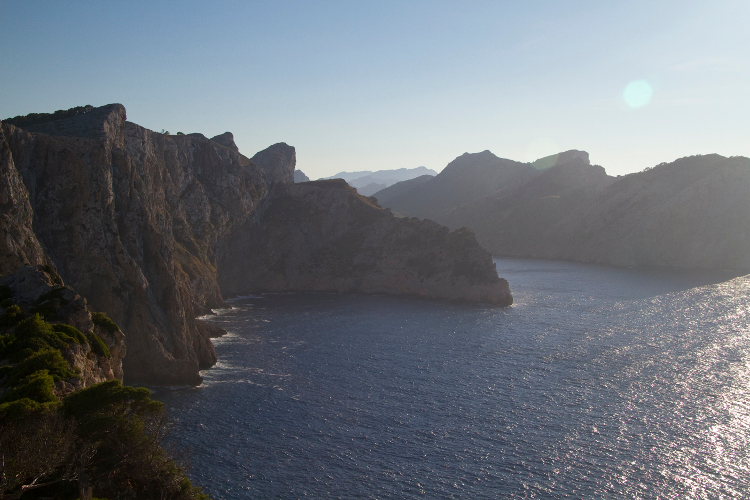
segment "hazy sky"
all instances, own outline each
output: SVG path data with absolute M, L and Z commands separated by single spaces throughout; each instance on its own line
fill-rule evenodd
M 458 154 L 488 149 L 500 157 L 526 161 L 567 149 L 584 149 L 613 176 L 694 154 L 750 155 L 750 3 L 746 1 L 475 1 L 431 1 L 105 2 L 24 2 L 0 0 L 0 118 L 90 104 L 123 103 L 131 121 L 155 130 L 198 132 L 211 136 L 231 130 L 241 151 L 249 156 L 281 140 L 297 147 L 298 167 L 313 179 L 343 171 L 425 166 L 439 171 Z

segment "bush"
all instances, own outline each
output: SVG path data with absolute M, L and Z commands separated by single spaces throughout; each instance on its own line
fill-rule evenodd
M 118 325 L 108 317 L 106 313 L 102 312 L 92 312 L 92 320 L 95 325 L 99 326 L 110 333 L 114 333 L 120 329 Z
M 100 357 L 111 358 L 111 354 L 107 346 L 103 341 L 98 335 L 94 333 L 90 333 L 88 336 L 88 342 L 90 346 L 92 351 Z
M 17 325 L 14 331 L 15 339 L 12 343 L 6 350 L 6 354 L 10 357 L 11 361 L 18 362 L 24 359 L 35 352 L 48 349 L 60 350 L 67 349 L 70 343 L 78 343 L 77 338 L 69 336 L 67 333 L 55 331 L 52 325 L 46 322 L 37 314 L 24 320 Z
M 49 370 L 39 370 L 24 378 L 18 383 L 16 387 L 6 393 L 0 400 L 0 402 L 8 402 L 26 398 L 39 403 L 48 403 L 57 402 L 58 400 L 54 393 L 54 380 L 49 374 Z
M 24 316 L 19 306 L 15 305 L 12 305 L 6 309 L 6 310 L 0 317 L 0 326 L 8 327 L 13 326 L 17 324 L 22 320 Z
M 49 375 L 56 381 L 61 380 L 67 380 L 76 376 L 69 368 L 67 362 L 62 356 L 59 350 L 47 349 L 35 353 L 25 359 L 16 365 L 9 373 L 6 385 L 14 384 L 20 381 L 26 377 L 40 370 L 47 370 Z
M 81 331 L 76 328 L 66 324 L 53 324 L 52 327 L 55 332 L 62 337 L 63 334 L 73 341 L 80 344 L 87 343 L 87 338 Z

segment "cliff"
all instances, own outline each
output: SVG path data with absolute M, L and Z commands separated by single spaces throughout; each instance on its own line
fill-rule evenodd
M 20 266 L 28 263 L 51 264 L 33 230 L 33 211 L 30 204 L 28 191 L 14 164 L 10 148 L 4 134 L 2 126 L 0 129 L 0 230 L 2 234 L 0 241 L 0 275 L 15 271 Z
M 29 125 L 27 131 L 5 123 L 2 128 L 16 168 L 25 184 L 33 214 L 33 229 L 63 279 L 86 297 L 96 310 L 106 311 L 127 333 L 128 353 L 123 365 L 128 382 L 174 384 L 199 382 L 198 369 L 210 367 L 217 360 L 206 329 L 192 318 L 224 303 L 216 279 L 215 247 L 234 224 L 249 217 L 267 189 L 263 173 L 233 147 L 208 139 L 199 134 L 171 136 L 156 133 L 126 121 L 125 108 L 120 105 L 109 105 L 75 116 Z M 29 264 L 43 263 L 31 258 Z
M 445 230 L 417 221 L 400 221 L 342 186 L 331 189 L 292 183 L 296 159 L 294 148 L 280 142 L 249 159 L 239 153 L 230 132 L 209 139 L 200 134 L 178 135 L 159 134 L 127 121 L 124 106 L 116 104 L 96 108 L 84 107 L 49 115 L 15 118 L 2 124 L 2 227 L 5 235 L 2 268 L 10 272 L 23 263 L 52 265 L 67 283 L 89 299 L 93 309 L 106 312 L 126 332 L 127 352 L 122 368 L 129 383 L 199 384 L 199 370 L 214 365 L 216 358 L 209 337 L 217 333 L 193 318 L 223 304 L 223 293 L 247 293 L 258 290 L 308 290 L 333 289 L 382 292 L 508 303 L 511 295 L 497 277 L 488 254 L 468 235 L 441 236 Z M 279 252 L 283 255 L 306 224 L 296 221 L 285 230 L 277 224 L 280 214 L 289 212 L 307 222 L 314 212 L 321 231 L 314 242 L 317 250 L 348 244 L 339 237 L 350 233 L 366 239 L 369 254 L 377 253 L 377 245 L 390 241 L 385 232 L 399 228 L 397 234 L 430 236 L 434 248 L 423 243 L 423 250 L 446 255 L 438 276 L 414 278 L 420 263 L 392 241 L 389 248 L 400 257 L 389 260 L 384 248 L 373 270 L 394 266 L 384 278 L 366 278 L 364 268 L 327 264 L 300 280 L 297 268 L 281 266 L 278 259 L 263 252 Z M 377 218 L 380 222 L 372 226 L 372 235 L 351 228 Z M 316 249 L 304 246 L 297 250 L 299 262 L 317 263 L 301 254 Z M 355 273 L 348 280 L 339 274 L 343 268 Z M 346 207 L 348 220 L 338 212 Z M 405 277 L 396 278 L 399 265 Z M 266 272 L 270 265 L 276 274 Z
M 482 302 L 499 305 L 511 305 L 512 298 L 506 281 L 498 278 L 491 255 L 479 246 L 472 232 L 466 230 L 451 232 L 445 227 L 430 221 L 396 218 L 376 205 L 372 199 L 362 196 L 340 179 L 281 185 L 269 195 L 259 223 L 251 224 L 228 240 L 219 259 L 219 284 L 225 293 L 234 295 L 248 292 L 274 292 L 303 290 L 400 294 L 454 300 Z

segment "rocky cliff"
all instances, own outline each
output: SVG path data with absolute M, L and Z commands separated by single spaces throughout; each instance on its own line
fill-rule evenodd
M 401 294 L 455 300 L 482 302 L 499 305 L 511 305 L 512 299 L 507 282 L 498 277 L 490 254 L 478 245 L 472 232 L 467 230 L 450 232 L 448 228 L 430 221 L 394 217 L 340 179 L 281 185 L 270 194 L 258 223 L 251 223 L 228 239 L 219 258 L 219 281 L 222 291 L 229 294 L 270 291 L 274 292 L 304 290 Z
M 107 312 L 128 334 L 128 354 L 123 365 L 129 382 L 199 383 L 198 369 L 211 366 L 216 358 L 206 329 L 192 318 L 224 302 L 216 280 L 216 246 L 237 222 L 249 218 L 267 189 L 264 174 L 230 144 L 225 134 L 213 142 L 199 134 L 170 136 L 153 132 L 127 121 L 124 107 L 120 105 L 109 105 L 81 115 L 27 125 L 25 130 L 5 123 L 3 131 L 17 171 L 23 179 L 34 216 L 33 229 L 64 280 L 88 298 L 95 309 Z
M 200 382 L 199 369 L 211 366 L 217 360 L 209 338 L 213 332 L 194 317 L 224 303 L 220 283 L 232 294 L 275 289 L 377 291 L 504 303 L 511 301 L 506 285 L 498 279 L 488 255 L 469 235 L 450 235 L 441 228 L 417 221 L 400 221 L 335 182 L 331 189 L 291 184 L 296 160 L 294 148 L 280 142 L 250 159 L 239 153 L 230 132 L 209 139 L 200 134 L 172 135 L 156 133 L 127 121 L 124 107 L 116 104 L 98 108 L 84 107 L 50 115 L 16 118 L 3 124 L 0 180 L 5 252 L 1 267 L 8 272 L 22 264 L 52 264 L 64 280 L 89 299 L 93 308 L 108 313 L 125 331 L 128 351 L 123 363 L 126 380 L 132 383 L 195 384 Z M 438 259 L 438 274 L 428 275 L 430 270 L 386 233 L 392 229 L 409 241 L 429 236 L 431 243 L 420 246 Z M 287 250 L 305 224 L 292 221 L 286 232 L 277 223 L 291 213 L 316 226 L 321 231 L 315 240 L 299 240 L 317 247 L 300 247 L 291 259 Z M 350 242 L 347 235 L 363 239 L 369 256 L 343 265 L 324 260 L 349 257 L 361 242 Z M 322 263 L 301 280 L 292 262 Z M 367 278 L 364 273 L 367 268 L 382 270 L 388 278 Z M 372 223 L 372 235 L 352 229 L 361 222 Z M 303 253 L 329 248 L 317 257 L 305 261 Z M 378 260 L 372 256 L 391 238 L 389 250 L 383 249 Z M 339 273 L 356 272 L 349 280 Z M 397 266 L 406 266 L 400 279 Z M 285 255 L 283 263 L 273 252 Z
M 507 190 L 520 185 L 538 175 L 538 170 L 530 164 L 499 158 L 489 151 L 478 153 L 466 153 L 458 157 L 446 166 L 439 174 L 429 181 L 414 185 L 413 188 L 389 198 L 387 204 L 383 205 L 402 215 L 426 218 L 442 222 L 443 214 L 455 207 L 470 203 L 503 189 Z
M 0 230 L 2 234 L 0 241 L 0 275 L 15 271 L 19 266 L 30 263 L 51 264 L 46 255 L 32 228 L 33 220 L 33 211 L 30 204 L 28 191 L 14 164 L 10 148 L 4 136 L 3 129 L 0 125 Z

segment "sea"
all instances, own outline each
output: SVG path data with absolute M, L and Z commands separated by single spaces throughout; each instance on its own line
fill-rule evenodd
M 498 274 L 508 280 L 516 303 L 507 308 L 380 295 L 308 293 L 272 294 L 239 298 L 207 319 L 229 332 L 214 342 L 219 361 L 214 368 L 201 372 L 205 382 L 197 388 L 156 389 L 155 396 L 164 402 L 173 423 L 171 441 L 190 456 L 189 477 L 214 499 L 315 498 L 481 499 L 516 498 L 675 499 L 750 498 L 750 277 L 727 271 L 636 270 L 541 260 L 496 259 Z

